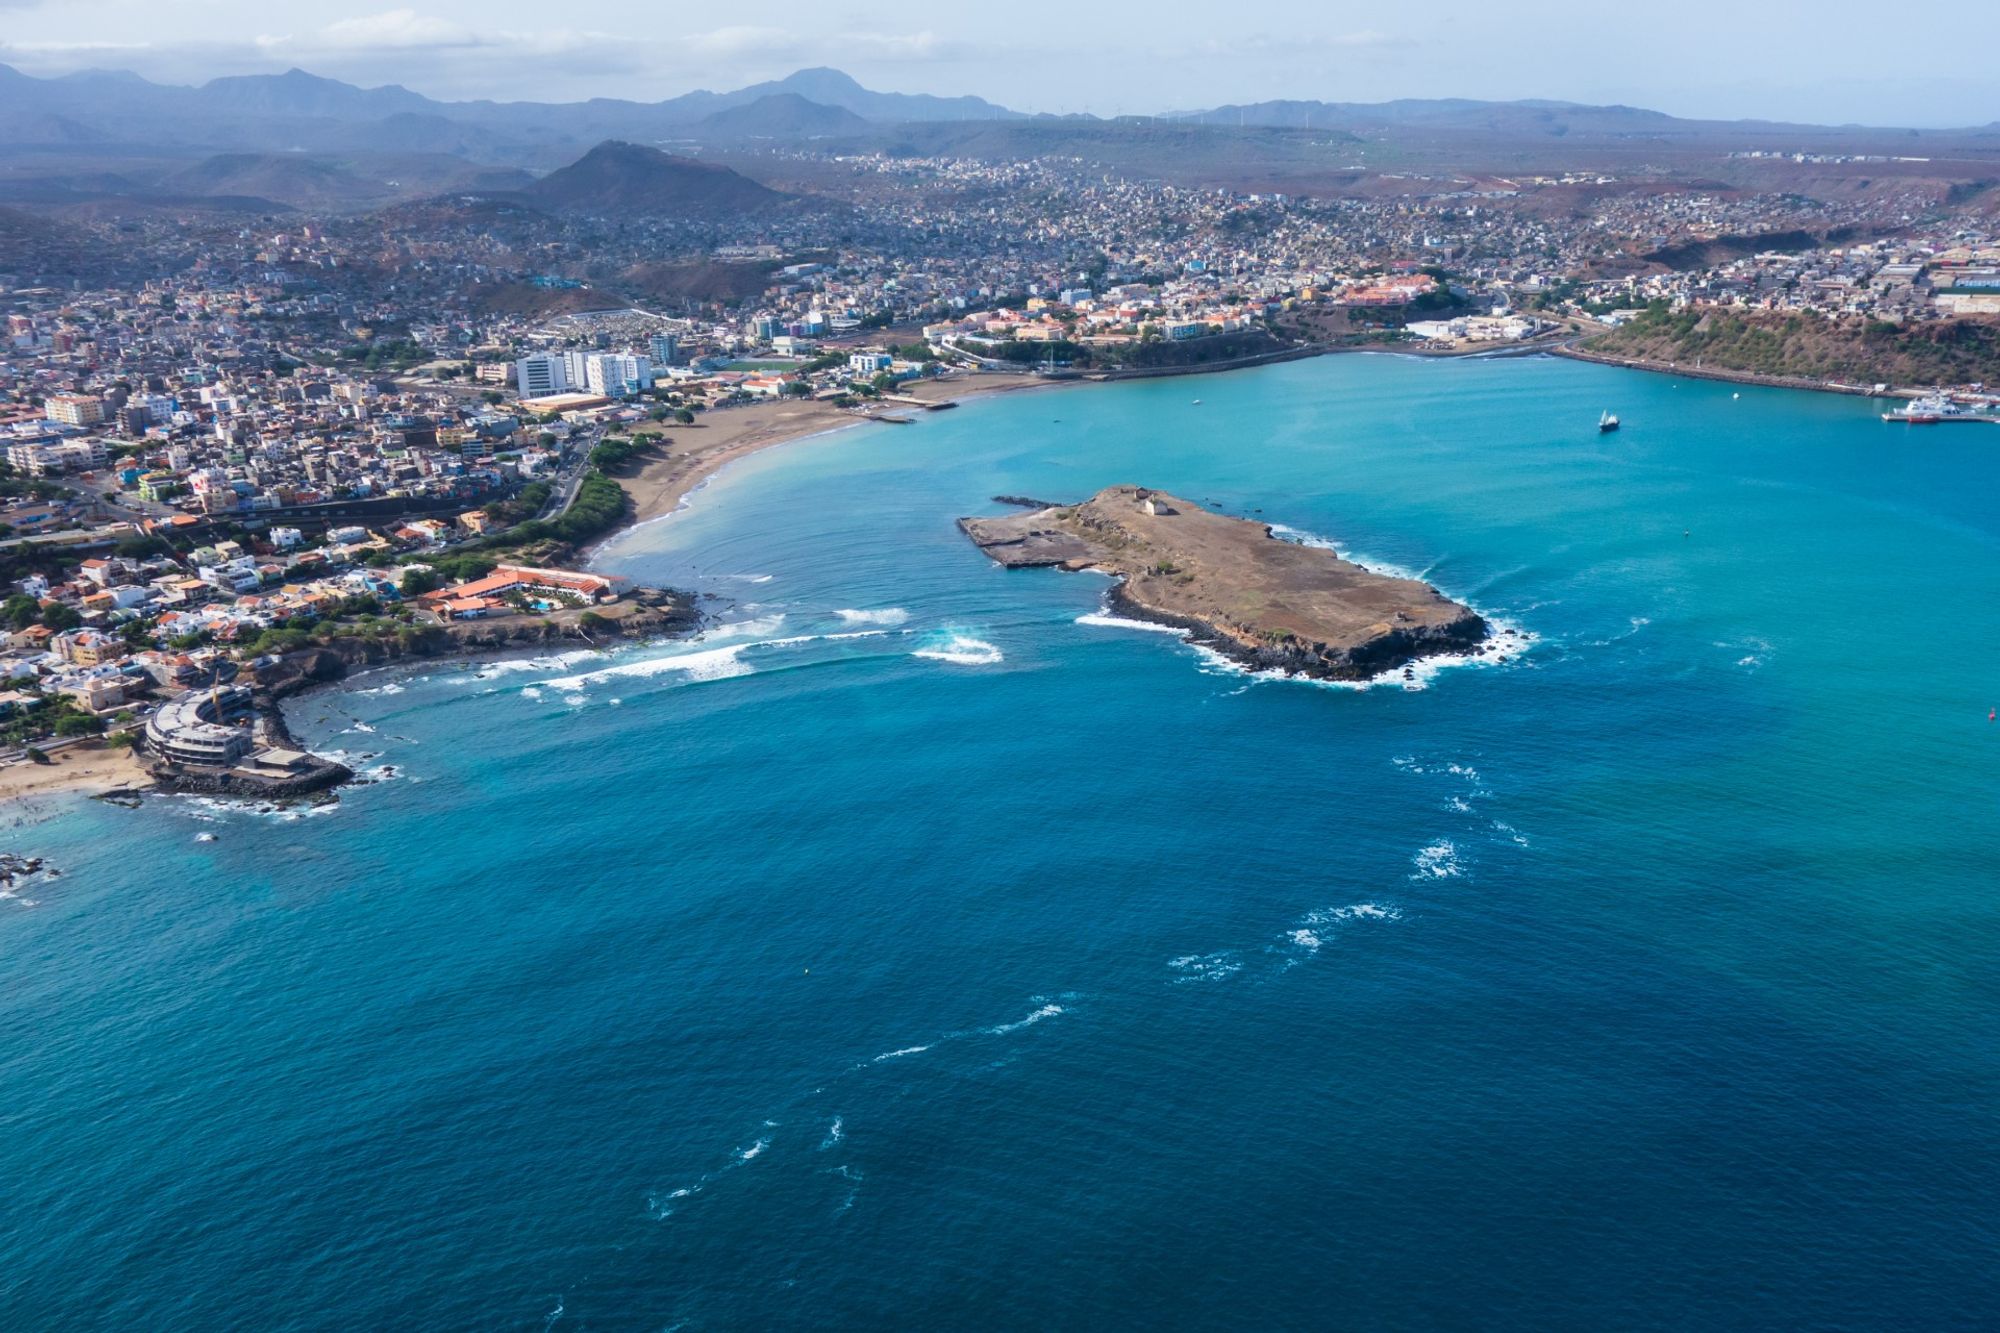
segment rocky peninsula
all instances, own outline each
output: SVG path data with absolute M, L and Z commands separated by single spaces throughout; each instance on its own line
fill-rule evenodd
M 1003 566 L 1099 570 L 1121 580 L 1110 596 L 1113 609 L 1126 616 L 1185 629 L 1194 640 L 1249 666 L 1332 680 L 1362 681 L 1397 669 L 1423 656 L 1480 653 L 1490 630 L 1482 616 L 1418 580 L 1390 577 L 1346 561 L 1330 550 L 1280 540 L 1266 523 L 1223 516 L 1161 491 L 1128 485 L 1109 487 L 1082 503 L 988 518 L 962 518 L 958 525 L 979 548 Z

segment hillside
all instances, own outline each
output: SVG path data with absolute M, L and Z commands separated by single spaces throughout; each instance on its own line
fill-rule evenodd
M 2000 320 L 1954 319 L 1901 326 L 1863 319 L 1832 320 L 1809 316 L 1696 307 L 1676 312 L 1659 306 L 1622 327 L 1587 341 L 1582 349 L 1591 354 L 1707 368 L 1806 380 L 1905 386 L 2000 383 Z
M 792 197 L 769 189 L 726 167 L 670 154 L 637 144 L 607 140 L 570 165 L 549 174 L 521 191 L 519 196 L 533 206 L 552 212 L 603 216 L 640 213 L 692 218 L 711 218 L 771 213 L 792 202 Z
M 795 93 L 772 94 L 745 105 L 724 110 L 705 117 L 692 128 L 696 136 L 720 138 L 757 137 L 789 139 L 832 136 L 867 131 L 870 122 L 846 108 L 817 103 Z

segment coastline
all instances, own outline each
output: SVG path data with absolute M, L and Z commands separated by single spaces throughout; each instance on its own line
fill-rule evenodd
M 594 542 L 594 550 L 634 527 L 675 513 L 689 493 L 730 463 L 777 446 L 866 424 L 871 420 L 820 400 L 777 402 L 704 412 L 695 426 L 678 428 L 664 436 L 665 456 L 647 462 L 634 476 L 615 478 L 633 504 L 629 520 Z M 1075 381 L 1050 380 L 1031 374 L 980 373 L 904 385 L 899 392 L 927 403 L 956 403 L 994 394 L 1055 386 Z
M 1866 397 L 1915 397 L 1916 391 L 1892 385 L 1877 393 L 1873 387 L 1710 367 L 1690 367 L 1683 364 L 1616 356 L 1589 351 L 1575 344 L 1547 348 L 1547 354 L 1605 366 L 1694 379 Z
M 78 744 L 47 751 L 52 763 L 45 765 L 26 760 L 0 766 L 0 806 L 17 813 L 33 797 L 68 795 L 102 796 L 116 791 L 150 789 L 155 782 L 131 749 L 125 746 L 95 746 Z

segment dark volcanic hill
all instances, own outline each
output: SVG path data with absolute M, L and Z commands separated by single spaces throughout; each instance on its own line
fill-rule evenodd
M 520 192 L 520 197 L 532 206 L 556 213 L 602 215 L 641 213 L 697 218 L 766 214 L 792 202 L 793 197 L 767 188 L 726 167 L 674 155 L 637 144 L 607 140 L 570 165 L 549 174 Z
M 871 122 L 845 108 L 813 102 L 793 92 L 768 95 L 754 102 L 708 115 L 691 128 L 695 136 L 714 138 L 744 138 L 761 137 L 791 139 L 855 134 L 868 131 Z

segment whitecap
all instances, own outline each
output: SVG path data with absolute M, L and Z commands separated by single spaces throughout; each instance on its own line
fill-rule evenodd
M 1103 612 L 1079 615 L 1074 623 L 1091 626 L 1168 634 L 1184 638 L 1189 631 L 1181 627 L 1122 617 Z
M 932 1048 L 930 1044 L 926 1044 L 896 1049 L 880 1054 L 873 1058 L 872 1063 L 878 1063 L 922 1053 Z
M 828 1128 L 826 1135 L 818 1147 L 821 1152 L 836 1146 L 844 1140 L 845 1134 L 843 1117 L 836 1115 L 832 1120 Z
M 960 665 L 973 666 L 993 665 L 1003 660 L 1002 652 L 992 644 L 966 635 L 953 633 L 940 646 L 915 650 L 912 656 Z
M 1410 878 L 1447 878 L 1459 876 L 1463 871 L 1455 845 L 1449 840 L 1441 840 L 1423 848 L 1413 855 L 1411 863 L 1417 868 Z
M 988 1029 L 991 1035 L 1004 1035 L 1032 1025 L 1065 1012 L 1062 1006 L 1052 1003 L 1043 1005 L 1022 1019 L 1011 1023 L 1002 1024 Z
M 1169 960 L 1169 967 L 1182 974 L 1174 979 L 1178 983 L 1222 981 L 1242 971 L 1243 962 L 1233 950 L 1202 955 L 1188 954 Z
M 770 1145 L 771 1139 L 768 1135 L 760 1138 L 747 1148 L 738 1150 L 735 1155 L 737 1162 L 746 1163 L 753 1160 L 764 1152 Z
M 1311 930 L 1306 928 L 1299 928 L 1291 931 L 1288 937 L 1292 943 L 1311 952 L 1315 952 L 1322 946 L 1323 940 Z
M 903 608 L 891 607 L 871 610 L 855 609 L 841 609 L 834 612 L 845 624 L 858 625 L 896 626 L 905 623 L 909 618 L 909 612 Z

